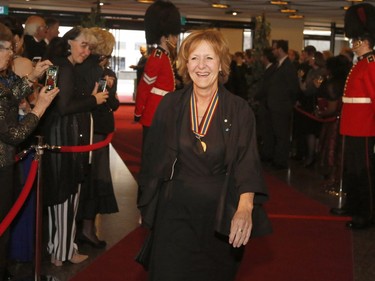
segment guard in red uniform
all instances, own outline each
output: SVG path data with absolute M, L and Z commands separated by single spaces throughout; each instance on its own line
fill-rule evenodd
M 375 187 L 374 174 L 375 163 L 374 159 L 375 131 L 375 56 L 373 51 L 375 40 L 375 7 L 370 4 L 365 3 L 356 5 L 350 7 L 345 16 L 345 32 L 347 37 L 351 38 L 353 44 L 352 49 L 357 56 L 357 62 L 352 68 L 347 78 L 346 85 L 344 90 L 340 129 L 344 139 L 343 188 L 347 195 L 343 209 L 332 209 L 331 213 L 338 214 L 351 215 L 353 219 L 346 224 L 350 229 L 361 229 L 366 228 L 372 225 L 375 219 L 374 212 L 374 199 Z
M 177 42 L 181 27 L 180 20 L 180 14 L 177 8 L 171 2 L 165 1 L 155 1 L 147 10 L 145 16 L 145 25 L 146 39 L 148 46 L 153 45 L 157 45 L 148 58 L 142 78 L 138 85 L 135 110 L 135 121 L 139 121 L 143 126 L 143 139 L 146 137 L 148 128 L 150 127 L 154 114 L 161 100 L 166 93 L 174 91 L 175 85 L 174 73 L 171 59 L 176 51 Z

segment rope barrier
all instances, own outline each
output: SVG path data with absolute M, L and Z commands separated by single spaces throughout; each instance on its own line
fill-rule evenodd
M 96 144 L 77 146 L 60 146 L 60 152 L 87 152 L 101 148 L 108 145 L 112 140 L 114 133 L 112 132 L 107 136 L 105 140 L 95 143 Z
M 320 118 L 316 116 L 315 115 L 310 113 L 303 110 L 299 107 L 298 106 L 294 106 L 294 109 L 298 112 L 310 118 L 311 119 L 315 120 L 315 121 L 323 123 L 332 122 L 336 121 L 338 117 L 334 116 L 335 117 L 324 118 Z
M 30 192 L 34 182 L 38 170 L 39 160 L 33 160 L 29 173 L 24 186 L 19 196 L 14 204 L 8 213 L 0 224 L 0 238 L 2 235 L 12 222 L 19 212 L 26 200 Z M 108 145 L 112 140 L 114 133 L 114 131 L 107 136 L 105 140 L 92 144 L 88 145 L 76 146 L 54 146 L 46 145 L 42 148 L 47 148 L 45 149 L 58 152 L 87 152 L 99 149 Z M 15 156 L 15 160 L 16 162 L 20 160 L 30 153 L 33 149 L 34 151 L 36 147 L 32 147 L 27 150 L 25 150 Z
M 303 215 L 296 215 L 278 214 L 270 214 L 269 216 L 270 218 L 287 219 L 293 219 L 312 220 L 333 221 L 347 221 L 351 220 L 351 217 L 345 217 L 347 216 L 342 217 L 326 216 L 315 216 L 309 215 L 311 216 Z
M 25 202 L 30 192 L 34 182 L 37 173 L 39 161 L 37 160 L 33 160 L 30 169 L 26 182 L 18 198 L 14 204 L 11 209 L 3 220 L 0 225 L 0 236 L 3 236 L 2 235 L 9 226 L 18 213 L 21 208 Z

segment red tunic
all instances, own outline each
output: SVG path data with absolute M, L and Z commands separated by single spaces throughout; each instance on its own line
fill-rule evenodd
M 170 59 L 167 52 L 159 47 L 152 52 L 152 53 L 148 58 L 142 78 L 138 86 L 137 91 L 135 111 L 135 116 L 141 117 L 140 122 L 143 125 L 148 127 L 151 125 L 154 114 L 161 100 L 166 93 L 174 91 L 175 85 L 174 75 Z
M 375 136 L 375 58 L 374 54 L 370 54 L 370 55 L 358 61 L 352 68 L 348 76 L 344 92 L 340 128 L 340 134 L 348 136 L 359 136 L 357 137 Z

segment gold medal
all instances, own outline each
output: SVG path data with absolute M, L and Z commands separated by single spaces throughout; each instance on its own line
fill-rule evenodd
M 201 145 L 204 152 L 206 152 L 207 147 L 206 143 L 200 140 Z
M 203 152 L 207 152 L 207 144 L 203 141 L 200 139 L 205 136 L 210 125 L 212 120 L 212 118 L 217 107 L 218 101 L 218 96 L 217 89 L 216 91 L 212 98 L 200 123 L 199 122 L 197 106 L 194 93 L 192 93 L 190 101 L 191 120 L 192 130 L 195 135 L 195 136 L 199 141 L 202 148 Z

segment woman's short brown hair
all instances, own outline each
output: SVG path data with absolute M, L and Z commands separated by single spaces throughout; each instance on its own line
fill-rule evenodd
M 0 24 L 0 41 L 4 41 L 9 42 L 13 44 L 13 35 L 10 29 L 5 25 L 1 23 Z
M 231 58 L 230 56 L 228 44 L 222 33 L 217 30 L 213 29 L 207 29 L 205 30 L 196 30 L 191 33 L 182 43 L 178 54 L 177 63 L 178 72 L 181 77 L 183 77 L 184 82 L 187 83 L 191 81 L 191 79 L 188 73 L 187 68 L 188 59 L 191 52 L 203 41 L 207 42 L 212 47 L 214 51 L 218 56 L 220 60 L 221 68 L 221 75 L 225 77 L 229 76 Z

